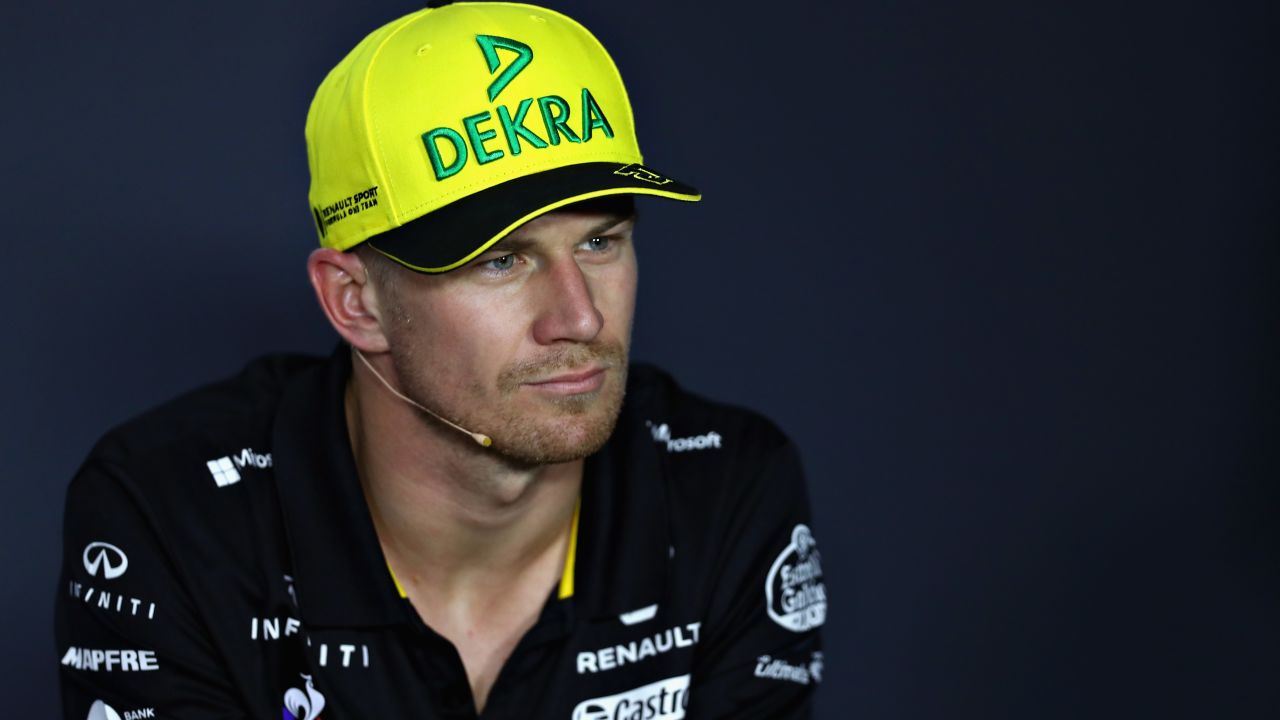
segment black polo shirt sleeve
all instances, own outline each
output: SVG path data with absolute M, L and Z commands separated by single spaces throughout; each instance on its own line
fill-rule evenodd
M 154 506 L 124 472 L 99 456 L 91 456 L 71 483 L 65 505 L 62 570 L 55 611 L 55 634 L 59 656 L 63 716 L 69 720 L 169 717 L 190 720 L 243 718 L 247 716 L 228 680 L 230 675 L 183 576 L 184 570 L 170 552 L 174 547 L 156 518 L 172 509 Z
M 810 513 L 800 461 L 794 446 L 774 430 L 762 438 L 742 437 L 751 444 L 783 442 L 753 458 L 755 466 L 739 473 L 729 505 L 717 512 L 720 556 L 712 566 L 718 569 L 703 627 L 703 638 L 695 653 L 688 717 L 703 720 L 721 718 L 773 720 L 810 717 L 812 693 L 822 678 L 823 662 L 819 629 L 825 620 L 827 603 L 819 553 L 810 524 Z

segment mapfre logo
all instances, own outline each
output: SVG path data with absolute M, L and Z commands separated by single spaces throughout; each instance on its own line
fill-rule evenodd
M 82 555 L 83 562 L 86 572 L 93 577 L 101 577 L 105 579 L 114 579 L 123 575 L 128 567 L 128 559 L 126 554 L 117 546 L 101 541 L 96 541 L 88 544 L 85 548 Z
M 70 647 L 61 660 L 62 665 L 84 671 L 99 672 L 145 672 L 160 670 L 158 660 L 154 651 L 129 649 L 105 649 Z
M 827 601 L 819 553 L 810 530 L 805 524 L 797 524 L 793 530 L 790 544 L 778 555 L 767 576 L 765 590 L 768 616 L 782 627 L 795 632 L 801 632 L 821 626 L 826 621 Z
M 656 682 L 617 694 L 583 701 L 576 706 L 572 715 L 572 720 L 679 720 L 685 717 L 685 711 L 689 702 L 689 691 L 690 675 L 685 674 Z

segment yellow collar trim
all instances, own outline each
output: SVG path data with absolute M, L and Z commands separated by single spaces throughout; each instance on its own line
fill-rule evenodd
M 388 570 L 400 598 L 407 599 L 407 594 L 403 587 L 398 580 L 388 561 Z
M 558 599 L 563 600 L 572 597 L 574 592 L 576 549 L 579 523 L 581 497 L 580 495 L 575 504 L 575 509 L 571 523 L 570 534 L 564 567 L 559 586 Z
M 581 500 L 580 496 L 576 502 L 571 524 L 570 534 L 564 567 L 559 585 L 558 599 L 562 600 L 570 598 L 574 595 L 574 586 L 576 551 L 580 512 Z M 388 563 L 388 570 L 400 598 L 407 599 L 408 595 Z

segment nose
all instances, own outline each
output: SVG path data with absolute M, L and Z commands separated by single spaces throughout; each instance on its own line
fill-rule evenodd
M 603 327 L 604 317 L 595 306 L 589 282 L 579 265 L 571 258 L 557 258 L 547 269 L 539 295 L 541 307 L 533 326 L 534 339 L 540 344 L 548 345 L 560 341 L 589 342 L 597 336 Z

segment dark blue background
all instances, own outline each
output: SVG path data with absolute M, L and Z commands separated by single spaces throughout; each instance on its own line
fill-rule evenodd
M 642 146 L 652 164 L 705 190 L 702 206 L 647 202 L 641 240 L 642 284 L 635 355 L 662 363 L 701 393 L 766 411 L 797 439 L 805 455 L 832 600 L 820 718 L 1280 717 L 1280 589 L 1277 520 L 1275 291 L 1280 157 L 1275 3 L 887 2 L 549 2 L 590 26 L 616 56 L 635 102 Z M 302 262 L 314 243 L 302 127 L 311 93 L 327 70 L 368 30 L 417 6 L 414 2 L 137 2 L 28 4 L 4 21 L 3 66 L 5 352 L 1 356 L 5 651 L 0 656 L 0 695 L 7 717 L 53 717 L 57 660 L 51 629 L 63 488 L 94 439 L 108 426 L 269 350 L 328 351 L 334 338 L 312 301 Z

